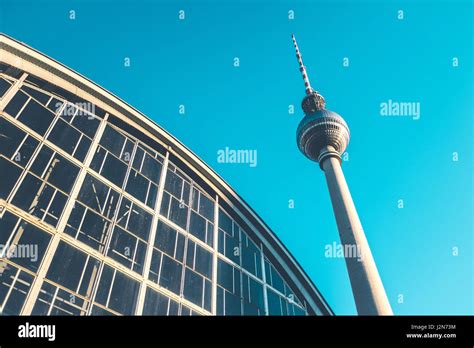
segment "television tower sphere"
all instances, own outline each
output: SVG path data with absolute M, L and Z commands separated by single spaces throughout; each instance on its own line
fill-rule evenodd
M 305 97 L 302 102 L 302 107 L 305 113 L 304 117 L 299 124 L 296 134 L 297 136 L 297 144 L 300 151 L 309 159 L 316 162 L 322 163 L 322 159 L 329 155 L 340 157 L 345 150 L 350 140 L 350 132 L 346 123 L 342 117 L 335 112 L 325 109 L 325 104 L 324 99 L 318 92 L 314 91 Z

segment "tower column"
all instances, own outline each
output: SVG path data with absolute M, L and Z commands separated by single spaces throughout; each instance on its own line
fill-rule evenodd
M 346 263 L 357 310 L 359 315 L 393 315 L 392 309 L 388 300 L 375 263 L 348 187 L 341 166 L 340 158 L 338 152 L 331 146 L 326 146 L 319 155 L 320 165 L 325 174 L 329 191 L 342 245 L 344 249 Z M 345 255 L 349 250 L 352 255 Z

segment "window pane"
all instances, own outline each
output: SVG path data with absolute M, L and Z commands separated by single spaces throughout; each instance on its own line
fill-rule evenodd
M 213 242 L 213 224 L 209 222 L 192 210 L 191 211 L 190 218 L 189 231 L 190 233 L 204 242 L 211 246 L 212 246 Z
M 18 121 L 19 120 L 26 125 L 39 134 L 44 135 L 46 131 L 54 119 L 54 115 L 51 111 L 44 107 L 39 103 L 31 99 L 26 106 L 22 111 L 18 117 Z
M 256 276 L 260 278 L 262 277 L 261 266 L 261 253 L 259 249 L 248 236 L 244 233 L 242 233 L 241 255 L 242 259 L 242 266 L 248 271 Z
M 49 167 L 46 173 L 44 178 L 49 182 L 63 191 L 69 194 L 80 169 L 62 156 L 56 153 L 54 158 Z M 50 171 L 49 178 L 48 176 L 49 170 Z
M 121 204 L 119 212 L 117 219 L 117 223 L 121 226 L 125 228 L 132 233 L 146 241 L 148 240 L 148 238 L 152 220 L 152 215 L 147 212 L 129 200 L 123 197 Z
M 219 210 L 219 228 L 226 232 L 228 234 L 232 236 L 233 234 L 233 222 L 229 216 L 220 209 Z
M 94 305 L 92 309 L 91 314 L 93 316 L 111 316 L 115 315 L 113 313 L 102 308 L 98 306 Z
M 201 274 L 210 279 L 211 279 L 212 275 L 212 270 L 213 258 L 211 253 L 202 247 L 198 245 L 196 245 L 195 265 L 194 269 Z
M 153 282 L 158 283 L 159 281 L 159 274 L 161 266 L 161 260 L 163 253 L 157 250 L 158 249 L 153 249 L 152 253 L 152 257 L 151 261 L 150 270 L 147 278 Z
M 244 303 L 243 301 L 244 309 L 244 315 L 260 315 L 264 314 L 263 286 L 263 285 L 247 275 L 243 275 L 243 295 Z
M 175 173 L 169 170 L 168 171 L 166 177 L 165 190 L 174 196 L 179 199 L 181 199 L 182 195 L 182 191 L 183 179 Z
M 107 125 L 102 136 L 99 143 L 116 156 L 120 158 L 122 151 L 125 141 L 125 136 L 120 133 L 116 130 L 108 125 Z
M 127 165 L 121 161 L 117 158 L 110 154 L 107 154 L 104 160 L 102 168 L 100 174 L 106 178 L 119 187 L 122 187 L 123 183 L 127 170 Z M 90 166 L 96 169 L 96 166 Z
M 4 95 L 8 90 L 11 86 L 11 83 L 6 80 L 2 78 L 0 80 L 0 98 L 4 96 Z
M 212 221 L 214 220 L 214 202 L 209 198 L 203 194 L 201 192 L 199 202 L 199 213 L 205 217 L 209 220 Z
M 225 314 L 228 315 L 242 315 L 242 310 L 241 308 L 242 304 L 242 299 L 238 296 L 236 296 L 226 291 L 225 292 Z
M 79 294 L 89 299 L 92 295 L 93 287 L 97 280 L 100 263 L 97 259 L 89 256 L 88 260 L 86 264 L 84 273 L 83 274 L 79 289 Z
M 27 136 L 27 137 L 15 155 L 13 159 L 14 159 L 15 163 L 25 168 L 31 158 L 39 143 L 37 140 L 30 136 Z
M 239 239 L 239 230 L 236 225 L 236 228 L 235 236 L 230 235 L 219 228 L 218 251 L 237 264 L 241 265 L 240 254 L 241 256 L 241 251 Z
M 100 215 L 84 207 L 80 204 L 76 203 L 67 223 L 65 230 L 65 232 L 80 241 L 103 253 L 109 230 L 110 222 Z
M 160 220 L 158 223 L 157 230 L 155 236 L 154 246 L 160 250 L 173 257 L 175 254 L 175 248 L 177 236 L 178 232 L 171 227 L 164 223 Z
M 116 271 L 114 282 L 110 296 L 109 303 L 108 307 L 122 314 L 126 315 L 130 315 L 134 314 L 136 306 L 138 292 L 139 290 L 139 283 L 136 281 L 126 276 L 120 272 Z
M 168 213 L 168 218 L 179 226 L 184 229 L 186 229 L 187 218 L 188 208 L 185 204 L 180 204 L 178 200 L 177 200 L 173 197 L 171 197 L 170 208 L 169 215 Z
M 169 226 L 160 220 L 158 223 L 157 230 L 155 236 L 154 246 L 165 253 L 179 261 L 183 263 L 184 249 L 185 239 L 184 235 L 178 232 L 173 228 Z
M 184 293 L 184 298 L 188 300 L 197 305 L 202 306 L 203 300 L 203 281 L 204 281 L 203 277 L 189 269 L 190 268 L 186 268 L 185 272 L 185 276 Z
M 183 203 L 187 205 L 189 204 L 190 188 L 190 184 L 186 181 L 180 176 L 176 173 L 168 169 L 166 177 L 165 186 L 165 190 L 175 197 L 178 201 L 182 201 Z
M 57 249 L 47 274 L 47 278 L 74 291 L 78 286 L 83 269 L 87 258 L 86 254 L 76 249 L 68 244 L 61 241 Z
M 98 127 L 100 123 L 100 121 L 98 118 L 91 115 L 86 115 L 88 116 L 83 115 L 79 115 L 74 117 L 72 121 L 72 125 L 74 126 L 89 137 L 93 139 L 95 135 Z
M 97 275 L 98 261 L 85 253 L 62 241 L 61 241 L 57 249 L 47 274 L 47 278 L 75 292 L 83 285 L 83 289 L 82 293 L 85 295 L 90 295 L 92 289 L 92 285 L 95 281 Z M 86 266 L 89 265 L 89 266 L 86 273 Z M 94 268 L 97 272 L 91 272 Z M 86 288 L 90 288 L 88 293 Z
M 224 295 L 224 291 L 221 287 L 217 287 L 216 298 L 216 315 L 221 316 L 221 315 L 225 315 L 225 308 Z
M 59 218 L 64 208 L 67 198 L 66 196 L 41 180 L 34 176 L 28 173 L 23 180 L 12 201 L 14 205 L 54 226 L 56 226 L 59 220 Z
M 190 316 L 191 314 L 191 310 L 187 307 L 182 305 L 181 314 L 181 316 Z
M 209 198 L 203 194 L 200 190 L 193 186 L 192 195 L 192 208 L 201 215 L 208 219 L 210 221 L 214 221 L 214 202 Z
M 70 193 L 75 180 L 80 169 L 62 156 L 45 146 L 43 146 L 40 151 L 31 168 L 31 171 L 66 193 Z
M 206 237 L 206 223 L 205 219 L 193 211 L 191 213 L 191 217 L 189 229 L 190 233 L 197 237 L 201 240 L 205 241 Z
M 100 279 L 100 282 L 95 297 L 95 301 L 105 306 L 107 303 L 112 283 L 114 276 L 115 270 L 111 267 L 107 265 L 104 265 Z
M 49 234 L 30 224 L 24 221 L 23 221 L 14 229 L 12 240 L 16 241 L 14 244 L 16 247 L 16 253 L 10 259 L 17 264 L 26 268 L 34 272 L 38 270 L 47 247 L 51 238 Z
M 63 102 L 58 99 L 53 97 L 49 102 L 47 105 L 48 109 L 50 110 L 56 115 L 59 111 L 63 104 Z
M 157 192 L 157 187 L 153 184 L 147 179 L 136 171 L 132 169 L 129 174 L 127 181 L 126 187 L 126 191 L 138 199 L 142 202 L 148 204 L 153 209 Z
M 125 315 L 132 315 L 135 311 L 139 287 L 139 283 L 107 265 L 104 268 L 95 300 L 99 303 L 106 306 L 111 309 Z
M 49 166 L 54 154 L 54 151 L 48 147 L 44 145 L 43 145 L 40 150 L 31 166 L 30 170 L 34 173 L 36 174 L 40 177 L 42 177 L 45 170 L 46 170 L 47 166 Z
M 241 281 L 240 283 L 241 272 L 231 265 L 218 258 L 217 277 L 217 281 L 218 285 L 222 287 L 231 293 L 240 296 L 241 292 Z
M 84 160 L 90 147 L 92 143 L 90 139 L 84 136 L 83 135 L 80 141 L 74 152 L 74 157 L 79 160 L 82 161 Z
M 34 98 L 42 104 L 45 105 L 48 101 L 50 98 L 50 96 L 44 93 L 32 88 L 25 85 L 24 84 L 21 88 L 21 89 Z
M 4 155 L 8 158 L 11 158 L 15 153 L 24 138 L 27 134 L 2 117 L 0 117 L 0 153 Z
M 67 123 L 61 119 L 58 119 L 56 123 L 48 136 L 48 140 L 49 140 L 67 152 L 67 153 L 72 154 L 79 140 L 81 135 L 79 131 L 78 131 L 72 127 Z
M 116 226 L 113 232 L 111 241 L 107 255 L 127 267 L 132 269 L 141 274 L 142 271 L 146 248 L 146 244 L 138 240 L 135 236 Z
M 89 174 L 87 174 L 78 196 L 78 200 L 82 202 L 97 212 L 110 219 L 114 216 L 119 196 L 117 192 Z
M 145 298 L 143 313 L 143 315 L 173 315 L 177 314 L 178 303 L 164 295 L 150 288 L 147 288 Z M 173 307 L 177 309 L 174 312 L 172 309 Z
M 28 99 L 29 98 L 24 92 L 18 91 L 12 99 L 5 108 L 4 111 L 8 113 L 10 115 L 14 117 L 15 117 Z
M 162 163 L 157 160 L 153 158 L 147 153 L 145 153 L 145 157 L 143 163 L 143 165 L 140 172 L 146 177 L 158 185 L 160 176 L 161 175 Z
M 283 314 L 281 297 L 278 295 L 273 291 L 269 289 L 268 289 L 267 293 L 267 297 L 268 305 L 269 315 L 281 315 Z
M 169 290 L 177 294 L 179 294 L 181 279 L 182 265 L 177 262 L 169 257 L 163 254 L 163 260 L 161 266 L 161 270 L 159 284 Z
M 9 238 L 13 230 L 19 219 L 17 216 L 7 211 L 6 211 L 0 219 L 0 255 L 5 255 L 3 254 L 6 250 L 4 249 Z
M 285 289 L 284 282 L 282 278 L 273 266 L 273 264 L 270 268 L 271 278 L 271 285 L 277 290 L 284 294 L 285 293 Z
M 0 199 L 6 199 L 10 193 L 18 179 L 22 171 L 22 169 L 12 163 L 4 158 L 0 156 L 0 172 L 2 176 L 2 181 L 0 187 Z

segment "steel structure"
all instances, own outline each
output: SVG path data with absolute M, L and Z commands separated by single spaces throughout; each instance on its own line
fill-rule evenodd
M 0 35 L 0 214 L 0 313 L 8 315 L 106 315 L 332 315 L 332 311 L 307 275 L 281 242 L 263 221 L 228 184 L 182 143 L 150 119 L 120 99 L 81 75 L 30 47 L 4 35 Z

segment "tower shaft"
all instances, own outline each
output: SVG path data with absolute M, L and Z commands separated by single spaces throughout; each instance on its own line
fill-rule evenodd
M 347 184 L 342 170 L 339 157 L 332 146 L 327 146 L 321 152 L 320 158 L 322 163 L 320 163 L 325 174 L 342 245 L 344 249 L 346 263 L 357 310 L 359 315 L 393 315 L 393 313 L 376 266 Z M 353 255 L 346 255 L 346 251 L 351 251 Z

